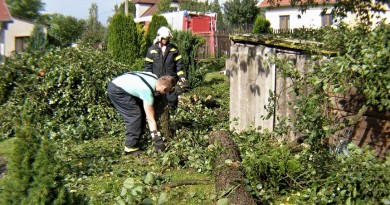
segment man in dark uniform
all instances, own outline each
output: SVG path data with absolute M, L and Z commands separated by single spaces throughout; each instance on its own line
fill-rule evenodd
M 168 75 L 174 77 L 178 85 L 173 92 L 169 92 L 166 96 L 165 100 L 167 105 L 172 108 L 176 108 L 178 103 L 178 95 L 180 95 L 183 87 L 186 87 L 187 83 L 185 72 L 182 62 L 182 57 L 179 52 L 176 46 L 172 45 L 169 41 L 172 36 L 171 31 L 167 27 L 163 26 L 158 29 L 156 38 L 153 45 L 148 49 L 145 60 L 145 71 L 151 72 L 155 74 L 159 77 L 161 76 Z

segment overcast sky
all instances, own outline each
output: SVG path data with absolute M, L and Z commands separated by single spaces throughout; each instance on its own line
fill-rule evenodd
M 41 13 L 58 13 L 75 17 L 79 19 L 87 19 L 89 15 L 89 9 L 92 3 L 96 3 L 98 7 L 98 13 L 99 21 L 104 25 L 106 25 L 107 19 L 114 14 L 114 5 L 119 4 L 124 0 L 42 0 L 45 4 L 45 10 Z

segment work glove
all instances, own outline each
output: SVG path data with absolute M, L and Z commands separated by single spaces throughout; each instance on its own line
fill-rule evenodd
M 179 80 L 175 89 L 177 94 L 179 95 L 187 91 L 189 86 L 188 83 L 188 82 L 184 75 L 179 75 Z
M 161 133 L 156 130 L 151 132 L 151 137 L 154 142 L 153 142 L 155 150 L 158 152 L 163 151 L 165 149 L 165 145 L 161 136 Z
M 178 75 L 179 79 L 180 82 L 185 83 L 187 82 L 187 80 L 185 76 L 184 72 L 180 71 L 179 73 L 182 73 Z

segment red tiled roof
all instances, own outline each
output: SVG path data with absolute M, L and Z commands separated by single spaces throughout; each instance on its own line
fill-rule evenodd
M 12 21 L 12 17 L 4 0 L 0 0 L 0 21 L 3 22 L 8 22 Z
M 131 1 L 135 4 L 139 3 L 140 4 L 156 4 L 158 0 L 133 0 Z
M 280 6 L 288 6 L 292 5 L 290 3 L 291 0 L 274 0 L 274 4 L 276 5 L 272 5 L 267 1 L 269 0 L 264 0 L 264 2 L 263 0 L 259 6 L 261 8 L 273 7 Z M 327 3 L 335 3 L 335 0 L 316 0 L 314 1 L 318 3 L 318 4 Z
M 145 13 L 143 13 L 141 17 L 147 16 L 151 16 L 159 11 L 158 6 L 159 5 L 155 4 L 149 8 Z
M 140 4 L 156 4 L 160 1 L 162 0 L 133 0 L 131 1 L 135 4 L 139 3 Z M 173 0 L 170 2 L 177 2 L 178 4 L 179 0 Z M 180 2 L 184 2 L 186 1 L 182 1 Z

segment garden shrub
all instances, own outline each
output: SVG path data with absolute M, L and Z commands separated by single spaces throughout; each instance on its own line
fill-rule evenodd
M 42 118 L 41 124 L 44 124 L 45 129 L 51 130 L 50 134 L 50 138 L 56 138 L 61 137 L 69 139 L 88 139 L 106 135 L 116 129 L 112 126 L 118 126 L 118 116 L 111 105 L 106 92 L 106 86 L 108 81 L 112 78 L 127 71 L 132 70 L 131 67 L 115 62 L 108 58 L 107 54 L 94 51 L 84 48 L 81 49 L 71 48 L 60 50 L 52 50 L 45 55 L 40 57 L 39 62 L 34 54 L 26 54 L 22 56 L 15 56 L 15 60 L 9 60 L 5 64 L 0 66 L 3 73 L 0 85 L 3 102 L 1 111 L 5 118 L 1 123 L 1 138 L 11 137 L 16 127 L 12 126 L 12 121 L 18 118 L 20 113 L 24 108 L 23 103 L 27 98 L 36 106 L 29 108 L 34 110 L 30 110 L 39 114 Z
M 271 33 L 271 31 L 272 31 L 270 26 L 271 26 L 270 22 L 267 20 L 264 14 L 258 14 L 254 23 L 253 29 L 253 33 L 258 34 L 264 34 Z
M 200 85 L 203 77 L 203 72 L 201 72 L 196 64 L 197 52 L 200 47 L 205 44 L 205 40 L 202 36 L 193 35 L 191 31 L 174 31 L 173 34 L 172 43 L 177 46 L 182 56 L 183 65 L 186 70 L 187 68 L 187 76 L 189 83 L 190 87 L 196 87 Z

